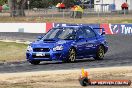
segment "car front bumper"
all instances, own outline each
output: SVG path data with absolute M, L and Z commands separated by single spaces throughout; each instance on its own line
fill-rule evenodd
M 35 60 L 44 61 L 55 61 L 53 60 L 57 61 L 61 61 L 67 58 L 68 54 L 67 52 L 61 51 L 56 51 L 42 52 L 28 52 L 27 50 L 26 55 L 26 59 L 29 61 Z

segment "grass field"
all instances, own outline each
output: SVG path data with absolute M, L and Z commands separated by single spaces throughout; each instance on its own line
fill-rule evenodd
M 25 53 L 27 45 L 25 44 L 19 44 L 12 42 L 0 42 L 0 62 L 7 62 L 18 61 L 25 60 Z
M 21 17 L 23 18 L 18 17 L 14 18 L 10 17 L 0 17 L 0 22 L 39 22 L 37 23 L 44 22 L 49 22 L 64 23 L 132 23 L 132 17 L 127 17 L 123 16 L 121 17 L 87 17 L 80 19 L 66 18 L 52 18 L 38 17 Z

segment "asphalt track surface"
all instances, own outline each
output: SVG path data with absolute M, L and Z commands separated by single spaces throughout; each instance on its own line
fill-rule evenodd
M 105 56 L 104 60 L 95 60 L 92 58 L 87 58 L 83 60 L 78 60 L 74 63 L 65 63 L 52 61 L 48 62 L 43 62 L 39 65 L 32 65 L 30 64 L 26 61 L 21 62 L 7 63 L 3 63 L 5 64 L 1 63 L 0 66 L 0 73 L 8 73 L 21 72 L 25 72 L 40 71 L 57 70 L 68 70 L 81 69 L 82 67 L 87 68 L 91 68 L 106 67 L 123 66 L 132 66 L 132 35 L 107 35 L 106 38 L 107 36 L 107 40 L 109 43 L 109 50 Z

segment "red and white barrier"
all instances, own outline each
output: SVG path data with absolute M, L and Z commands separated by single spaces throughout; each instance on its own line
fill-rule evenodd
M 0 32 L 18 32 L 31 33 L 46 33 L 46 23 L 0 23 Z
M 51 28 L 59 25 L 63 25 L 61 22 L 60 24 L 58 23 L 0 23 L 0 32 L 17 32 L 32 33 L 44 33 L 48 32 Z M 107 35 L 108 34 L 132 34 L 132 24 L 91 24 L 93 25 L 89 24 L 81 24 L 84 25 L 90 25 L 92 27 L 100 27 L 105 29 Z M 64 24 L 64 25 L 68 25 L 69 24 Z

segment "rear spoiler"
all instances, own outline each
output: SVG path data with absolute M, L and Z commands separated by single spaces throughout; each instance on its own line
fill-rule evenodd
M 103 28 L 93 28 L 98 34 L 103 35 L 105 34 L 105 29 Z

